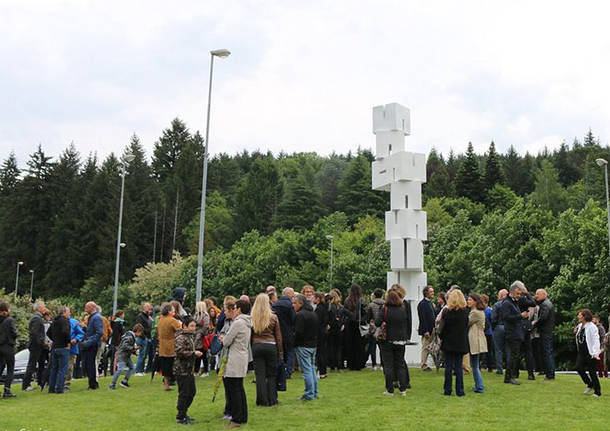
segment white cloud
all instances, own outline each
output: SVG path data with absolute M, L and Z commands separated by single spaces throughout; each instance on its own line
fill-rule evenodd
M 482 153 L 493 139 L 501 152 L 512 145 L 523 152 L 556 147 L 558 142 L 583 135 L 589 127 L 607 144 L 610 128 L 607 119 L 610 115 L 610 34 L 605 30 L 610 8 L 603 2 L 576 4 L 556 2 L 467 2 L 341 1 L 331 2 L 231 1 L 135 2 L 0 2 L 0 59 L 0 91 L 7 103 L 0 104 L 0 156 L 15 149 L 22 165 L 40 141 L 48 153 L 56 155 L 73 140 L 82 154 L 97 150 L 101 156 L 120 151 L 135 131 L 151 153 L 154 141 L 175 116 L 185 119 L 192 130 L 204 128 L 210 48 L 226 47 L 232 50 L 232 56 L 215 64 L 211 143 L 211 151 L 268 150 L 342 152 L 372 146 L 371 106 L 394 101 L 408 105 L 412 111 L 413 136 L 409 140 L 410 147 L 426 153 L 433 146 L 446 154 L 449 150 L 464 151 L 468 140 Z

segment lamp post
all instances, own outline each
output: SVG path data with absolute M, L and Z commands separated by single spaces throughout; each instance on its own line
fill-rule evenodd
M 605 176 L 606 198 L 607 206 L 608 228 L 608 234 L 609 254 L 610 259 L 610 202 L 609 195 L 608 172 L 608 161 L 599 157 L 596 161 L 599 167 L 604 166 Z
M 124 155 L 121 172 L 121 190 L 119 214 L 118 229 L 116 252 L 115 275 L 114 287 L 113 302 L 113 314 L 115 314 L 117 309 L 118 296 L 119 276 L 120 252 L 121 248 L 125 245 L 121 242 L 122 228 L 122 221 L 123 209 L 124 193 L 126 169 L 129 163 L 133 161 L 135 157 L 133 154 L 128 153 Z
M 14 296 L 15 294 L 15 300 L 17 297 L 18 289 L 19 277 L 20 265 L 21 267 L 24 263 L 23 261 L 19 261 L 18 263 L 17 261 L 16 278 L 15 291 Z
M 331 290 L 332 288 L 333 277 L 334 265 L 334 236 L 332 235 L 326 235 L 326 239 L 330 240 L 331 244 L 330 268 L 330 272 L 329 283 Z
M 31 270 L 28 271 L 31 273 L 31 277 L 30 294 L 30 298 L 32 301 L 33 297 L 33 291 L 34 277 L 34 273 L 35 271 L 31 269 Z
M 218 49 L 210 52 L 211 57 L 210 64 L 209 87 L 207 110 L 206 130 L 203 160 L 202 188 L 201 195 L 200 222 L 199 236 L 197 273 L 196 284 L 196 302 L 201 301 L 202 283 L 203 246 L 204 242 L 205 209 L 207 185 L 207 172 L 208 160 L 209 138 L 210 115 L 212 88 L 214 57 L 225 58 L 230 55 L 230 51 L 226 49 Z

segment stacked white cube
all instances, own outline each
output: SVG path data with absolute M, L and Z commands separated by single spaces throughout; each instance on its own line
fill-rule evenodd
M 387 285 L 388 289 L 394 284 L 399 284 L 405 288 L 412 311 L 413 321 L 411 339 L 415 341 L 418 322 L 416 305 L 422 297 L 422 291 L 427 283 L 427 277 L 424 271 L 423 256 L 423 241 L 427 240 L 427 222 L 426 213 L 422 209 L 422 184 L 426 182 L 426 155 L 405 151 L 405 136 L 411 134 L 409 109 L 396 103 L 373 107 L 373 132 L 376 136 L 376 159 L 372 164 L 372 189 L 390 191 L 390 210 L 385 215 L 386 238 L 391 244 L 391 271 L 387 275 Z M 420 348 L 408 348 L 407 355 L 409 362 L 414 363 L 418 361 Z

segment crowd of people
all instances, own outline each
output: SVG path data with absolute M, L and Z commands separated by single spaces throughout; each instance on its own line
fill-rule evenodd
M 22 385 L 24 391 L 32 391 L 34 375 L 40 388 L 48 387 L 48 393 L 61 394 L 69 390 L 72 378 L 87 377 L 89 390 L 98 390 L 100 375 L 113 375 L 108 389 L 129 388 L 131 375 L 162 374 L 162 390 L 169 391 L 178 386 L 176 422 L 187 425 L 194 422 L 188 410 L 196 394 L 196 376 L 207 377 L 214 370 L 223 383 L 225 395 L 224 417 L 232 429 L 248 422 L 248 405 L 244 384 L 247 373 L 253 372 L 256 385 L 256 407 L 278 405 L 278 391 L 284 391 L 296 367 L 301 371 L 304 389 L 300 401 L 307 402 L 318 398 L 320 380 L 344 370 L 362 370 L 370 359 L 373 370 L 383 369 L 386 396 L 393 396 L 396 389 L 403 397 L 411 387 L 409 370 L 405 358 L 405 348 L 411 344 L 412 322 L 411 306 L 403 286 L 395 284 L 387 292 L 377 288 L 367 299 L 358 285 L 352 285 L 344 301 L 338 289 L 323 293 L 306 284 L 299 293 L 287 286 L 280 292 L 272 285 L 254 298 L 226 296 L 221 303 L 212 297 L 196 303 L 193 312 L 185 307 L 186 289 L 176 288 L 170 301 L 155 307 L 144 303 L 131 328 L 126 327 L 124 312 L 119 310 L 107 320 L 94 302 L 85 304 L 86 316 L 81 320 L 74 318 L 69 307 L 59 307 L 54 318 L 43 302 L 34 303 L 34 314 L 29 323 L 29 359 Z M 443 394 L 452 395 L 454 375 L 456 396 L 464 396 L 464 374 L 473 374 L 474 393 L 486 393 L 482 369 L 504 375 L 505 384 L 519 385 L 520 364 L 523 357 L 528 380 L 535 380 L 536 372 L 549 380 L 555 380 L 553 341 L 555 312 L 545 290 L 540 288 L 532 296 L 522 282 L 516 281 L 510 287 L 499 291 L 497 303 L 490 305 L 488 296 L 472 292 L 466 296 L 457 285 L 436 295 L 431 285 L 423 289 L 423 298 L 417 305 L 418 333 L 421 337 L 421 371 L 431 371 L 430 358 L 435 368 L 445 368 Z M 585 394 L 602 395 L 598 377 L 607 377 L 610 339 L 598 317 L 585 308 L 578 312 L 578 326 L 574 329 L 577 352 L 576 368 L 586 386 Z M 0 301 L 0 375 L 7 368 L 3 398 L 12 398 L 11 386 L 17 333 L 8 302 Z

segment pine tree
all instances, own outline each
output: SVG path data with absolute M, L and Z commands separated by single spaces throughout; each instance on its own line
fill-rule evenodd
M 15 188 L 18 182 L 20 174 L 15 154 L 14 152 L 11 152 L 0 168 L 0 196 L 8 196 Z
M 338 210 L 344 212 L 348 217 L 350 223 L 354 223 L 362 217 L 368 214 L 379 217 L 383 217 L 388 206 L 388 196 L 386 192 L 375 191 L 371 189 L 371 157 L 370 153 L 361 152 L 349 161 L 339 185 L 338 198 Z
M 584 146 L 587 147 L 597 146 L 600 144 L 599 143 L 595 138 L 590 128 L 589 129 L 587 133 L 584 138 Z
M 561 184 L 565 187 L 575 183 L 579 178 L 579 171 L 570 163 L 569 156 L 569 149 L 565 141 L 563 141 L 558 151 L 554 155 L 554 165 L 558 172 L 559 176 L 559 180 Z
M 469 142 L 468 147 L 464 161 L 462 163 L 456 176 L 456 195 L 466 197 L 476 202 L 482 201 L 483 193 L 483 188 L 481 180 L 481 176 L 477 159 L 471 142 Z
M 435 148 L 432 148 L 428 157 L 426 166 L 427 172 L 427 181 L 423 186 L 423 193 L 426 198 L 452 196 L 453 194 L 452 186 L 449 180 L 449 175 L 442 154 L 438 154 Z
M 257 158 L 252 164 L 250 172 L 243 178 L 237 193 L 236 214 L 236 225 L 239 235 L 250 230 L 256 229 L 263 234 L 269 234 L 272 230 L 272 224 L 282 191 L 279 173 L 275 160 L 271 157 Z
M 508 150 L 503 162 L 504 171 L 505 177 L 505 181 L 506 185 L 518 194 L 520 189 L 520 172 L 521 158 L 512 145 L 511 145 Z
M 307 181 L 303 172 L 299 172 L 293 177 L 288 180 L 284 190 L 284 195 L 277 208 L 276 221 L 275 225 L 281 228 L 301 230 L 309 229 L 319 219 L 322 212 L 320 201 L 320 196 L 311 183 Z
M 449 177 L 449 181 L 453 184 L 457 175 L 460 166 L 460 162 L 456 156 L 452 148 L 451 147 L 447 160 L 447 169 Z
M 493 140 L 490 145 L 486 160 L 484 178 L 483 180 L 486 190 L 490 190 L 497 184 L 503 184 L 503 176 L 500 163 L 498 154 L 496 153 L 495 146 Z

